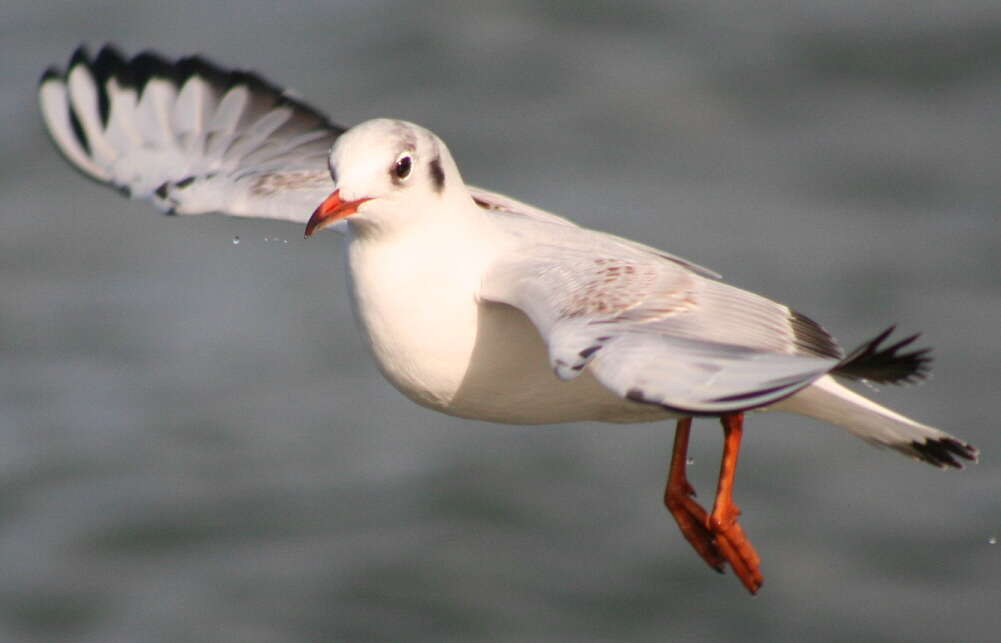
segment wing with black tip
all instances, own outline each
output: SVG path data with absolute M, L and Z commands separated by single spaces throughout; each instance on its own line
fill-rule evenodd
M 112 46 L 104 46 L 94 59 L 82 47 L 73 55 L 66 70 L 49 69 L 42 78 L 39 91 L 42 114 L 53 141 L 69 162 L 91 179 L 113 186 L 132 198 L 149 200 L 166 212 L 180 214 L 215 212 L 251 217 L 263 217 L 305 222 L 317 204 L 335 188 L 327 167 L 327 154 L 336 137 L 345 130 L 310 106 L 253 73 L 225 70 L 197 56 L 168 61 L 153 53 L 143 53 L 127 60 Z
M 324 114 L 255 73 L 225 69 L 196 55 L 171 61 L 149 51 L 128 59 L 112 46 L 106 44 L 93 59 L 83 46 L 74 53 L 65 70 L 50 68 L 42 77 L 39 89 L 41 111 L 51 137 L 66 159 L 87 177 L 113 187 L 132 198 L 148 200 L 169 214 L 196 214 L 216 212 L 237 216 L 271 218 L 305 223 L 317 205 L 335 189 L 327 164 L 329 150 L 344 128 L 330 121 Z M 574 226 L 571 221 L 501 194 L 467 185 L 475 201 L 485 209 L 515 216 Z

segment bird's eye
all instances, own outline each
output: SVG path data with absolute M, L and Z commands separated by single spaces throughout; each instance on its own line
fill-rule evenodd
M 397 160 L 393 168 L 393 173 L 397 179 L 404 180 L 408 178 L 411 173 L 413 164 L 411 154 L 403 154 Z

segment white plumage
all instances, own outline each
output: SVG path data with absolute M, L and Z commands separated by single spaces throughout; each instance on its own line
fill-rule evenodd
M 961 467 L 961 460 L 976 460 L 978 450 L 950 435 L 907 418 L 845 388 L 838 379 L 869 379 L 888 384 L 923 378 L 929 360 L 926 350 L 905 350 L 914 336 L 885 347 L 888 330 L 847 356 L 821 326 L 781 304 L 721 282 L 715 273 L 665 252 L 609 234 L 582 228 L 566 219 L 502 195 L 465 185 L 445 144 L 428 130 L 404 121 L 379 119 L 345 130 L 314 109 L 251 73 L 227 71 L 195 56 L 172 63 L 146 52 L 128 61 L 108 46 L 93 61 L 81 48 L 64 72 L 49 70 L 39 87 L 42 113 L 54 142 L 71 164 L 91 178 L 174 214 L 220 213 L 308 222 L 307 232 L 332 224 L 346 234 L 351 288 L 359 320 L 382 372 L 399 390 L 418 403 L 456 416 L 510 423 L 548 423 L 587 420 L 634 422 L 705 415 L 723 417 L 727 438 L 717 506 L 711 517 L 691 501 L 683 467 L 688 421 L 679 421 L 679 436 L 666 501 L 693 547 L 717 570 L 728 560 L 751 592 L 761 585 L 757 556 L 736 524 L 736 509 L 729 497 L 740 438 L 741 411 L 783 409 L 836 424 L 864 439 L 940 467 Z
M 632 421 L 690 414 L 714 414 L 769 405 L 835 423 L 872 442 L 887 445 L 937 465 L 959 465 L 955 457 L 974 458 L 975 450 L 942 432 L 907 419 L 843 388 L 825 373 L 838 373 L 842 352 L 824 330 L 780 304 L 711 279 L 715 274 L 674 256 L 631 241 L 579 227 L 561 217 L 481 189 L 464 186 L 456 171 L 445 183 L 468 207 L 451 211 L 451 218 L 473 220 L 497 237 L 483 242 L 487 248 L 458 254 L 454 248 L 473 248 L 475 233 L 463 234 L 458 226 L 427 223 L 421 237 L 373 252 L 353 234 L 348 237 L 357 298 L 374 311 L 361 317 L 386 317 L 385 311 L 429 322 L 424 334 L 372 320 L 373 348 L 386 375 L 411 398 L 445 412 L 509 422 L 551 422 L 589 419 Z M 128 61 L 108 46 L 92 61 L 81 48 L 63 73 L 50 69 L 39 87 L 42 112 L 56 145 L 73 165 L 92 178 L 179 215 L 212 212 L 305 222 L 316 205 L 336 188 L 328 169 L 328 152 L 345 130 L 312 108 L 251 73 L 226 71 L 196 56 L 169 63 L 148 52 Z M 498 306 L 487 301 L 510 305 L 527 315 L 535 329 L 520 320 L 497 328 L 506 353 L 516 349 L 519 365 L 488 370 L 463 363 L 484 345 L 454 331 L 464 323 L 472 330 Z M 394 151 L 407 136 L 429 145 L 453 166 L 447 149 L 435 135 L 410 124 L 386 121 L 355 132 L 352 156 L 371 155 L 378 147 Z M 447 305 L 449 275 L 474 273 L 478 279 L 462 279 L 463 297 L 483 300 L 460 313 Z M 462 353 L 449 375 L 427 373 L 422 383 L 413 361 L 442 362 L 442 354 Z M 550 366 L 562 380 L 583 380 L 578 384 L 560 382 L 533 352 L 541 340 L 524 335 L 539 331 Z M 412 337 L 415 346 L 401 346 L 383 337 L 386 333 Z M 407 368 L 393 367 L 394 350 L 406 355 Z M 521 367 L 533 376 L 504 384 Z M 919 354 L 908 377 L 919 376 L 924 357 Z M 474 404 L 466 390 L 495 399 Z M 531 397 L 507 389 L 512 385 L 532 388 Z M 498 381 L 493 387 L 480 380 L 493 370 Z M 418 218 L 417 206 L 410 200 L 405 217 Z M 506 248 L 485 265 L 491 246 Z M 398 275 L 391 269 L 394 263 L 410 264 Z M 359 278 L 359 271 L 372 271 L 379 278 Z M 502 355 L 489 356 L 500 365 L 510 361 Z M 593 377 L 618 400 L 612 402 Z M 432 328 L 450 320 L 449 330 Z M 508 310 L 494 316 L 518 317 Z M 463 383 L 462 373 L 478 375 Z M 419 278 L 412 264 L 421 263 Z

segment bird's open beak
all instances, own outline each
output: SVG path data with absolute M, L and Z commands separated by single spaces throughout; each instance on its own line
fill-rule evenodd
M 314 232 L 354 213 L 362 203 L 372 199 L 367 197 L 351 201 L 342 201 L 338 188 L 328 196 L 316 209 L 312 214 L 305 229 L 305 237 L 310 237 Z

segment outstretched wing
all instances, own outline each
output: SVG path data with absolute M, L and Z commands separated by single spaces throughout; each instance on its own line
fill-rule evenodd
M 312 108 L 252 73 L 224 70 L 197 56 L 169 62 L 149 52 L 127 60 L 111 46 L 104 46 L 93 61 L 82 47 L 75 52 L 65 73 L 50 68 L 42 78 L 39 91 L 42 112 L 52 138 L 65 157 L 88 177 L 115 187 L 131 197 L 149 200 L 168 213 L 193 214 L 216 211 L 235 215 L 305 221 L 315 207 L 334 187 L 326 165 L 329 148 L 343 129 Z
M 605 386 L 623 397 L 693 414 L 716 414 L 764 406 L 788 396 L 837 366 L 844 354 L 825 329 L 781 304 L 700 275 L 685 266 L 587 229 L 550 227 L 549 238 L 505 254 L 487 271 L 479 295 L 485 300 L 504 303 L 519 308 L 532 320 L 547 344 L 553 368 L 559 377 L 570 380 L 586 368 Z
M 42 114 L 51 137 L 66 159 L 87 177 L 115 188 L 132 198 L 149 200 L 168 214 L 195 214 L 218 212 L 238 216 L 272 218 L 305 223 L 316 206 L 335 189 L 327 164 L 329 150 L 344 128 L 332 122 L 319 111 L 253 72 L 226 70 L 198 56 L 169 61 L 150 51 L 128 59 L 108 44 L 92 59 L 83 46 L 74 53 L 65 72 L 55 68 L 47 70 L 40 81 L 39 95 Z M 573 222 L 503 195 L 469 186 L 473 199 L 483 208 L 520 217 L 573 226 Z

